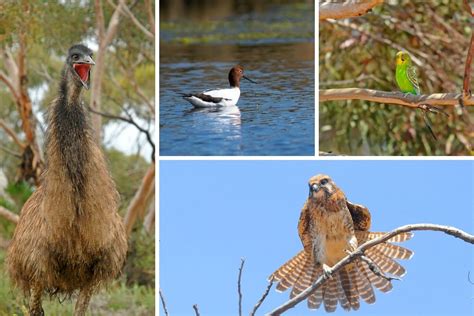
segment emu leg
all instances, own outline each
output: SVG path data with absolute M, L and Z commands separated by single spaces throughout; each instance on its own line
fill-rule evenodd
M 43 290 L 42 287 L 38 286 L 33 286 L 31 290 L 30 300 L 29 307 L 29 315 L 32 316 L 44 316 L 44 311 L 42 307 L 41 300 Z
M 76 303 L 74 312 L 74 316 L 85 316 L 88 307 L 92 294 L 92 287 L 85 287 L 87 288 L 83 288 L 80 292 Z

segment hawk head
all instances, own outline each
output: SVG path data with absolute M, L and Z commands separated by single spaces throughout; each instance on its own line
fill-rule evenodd
M 337 187 L 331 178 L 326 175 L 320 174 L 310 178 L 309 183 L 309 198 L 317 200 L 325 200 L 338 191 Z

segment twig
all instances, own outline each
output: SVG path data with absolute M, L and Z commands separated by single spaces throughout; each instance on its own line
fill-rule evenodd
M 268 295 L 270 290 L 273 285 L 273 276 L 269 281 L 268 285 L 264 293 L 260 299 L 255 305 L 251 313 L 250 312 L 250 316 L 254 316 L 256 312 Z
M 412 108 L 420 108 L 420 104 L 430 105 L 453 106 L 459 103 L 459 99 L 462 95 L 458 93 L 441 93 L 426 95 L 420 95 L 416 96 L 411 94 L 404 94 L 400 92 L 393 92 L 356 88 L 344 88 L 340 89 L 335 89 L 319 90 L 319 102 L 342 100 L 365 100 L 379 103 L 394 104 L 400 105 Z M 464 105 L 474 106 L 474 98 L 469 98 L 464 100 Z
M 155 145 L 151 137 L 151 135 L 149 131 L 143 128 L 136 123 L 128 112 L 124 109 L 123 109 L 126 113 L 129 118 L 127 118 L 117 115 L 115 115 L 103 112 L 97 111 L 88 106 L 88 110 L 93 113 L 110 119 L 115 119 L 123 121 L 128 123 L 136 127 L 140 132 L 144 133 L 146 137 L 148 142 L 152 148 L 152 153 L 151 158 L 154 163 L 155 160 Z
M 199 309 L 198 311 L 198 306 L 199 305 L 195 304 L 194 303 L 193 308 L 195 312 L 195 315 L 198 316 L 200 316 Z
M 244 258 L 241 258 L 241 264 L 239 269 L 238 280 L 238 287 L 239 305 L 239 316 L 242 316 L 242 300 L 241 283 L 242 271 L 244 266 L 245 260 Z
M 474 17 L 474 11 L 472 9 L 470 3 L 469 5 L 469 0 L 463 0 L 464 7 L 466 10 L 467 11 L 471 14 L 472 17 Z
M 0 207 L 0 216 L 4 217 L 4 218 L 13 223 L 17 224 L 19 220 L 19 216 L 16 214 L 12 212 L 1 206 Z
M 396 277 L 392 277 L 388 276 L 382 272 L 374 262 L 368 257 L 364 255 L 361 255 L 360 257 L 362 261 L 364 261 L 368 266 L 371 271 L 378 276 L 388 281 L 397 280 L 401 280 L 400 278 Z
M 159 294 L 162 305 L 164 312 L 165 316 L 169 316 L 165 301 L 163 294 L 161 289 L 159 289 Z
M 25 144 L 21 142 L 14 131 L 8 126 L 4 120 L 0 118 L 0 127 L 4 129 L 5 131 L 20 148 L 24 149 L 26 146 Z
M 12 155 L 17 158 L 21 159 L 22 157 L 23 156 L 19 153 L 9 149 L 9 148 L 6 147 L 2 145 L 0 145 L 0 149 L 11 155 Z
M 471 281 L 470 275 L 470 271 L 468 271 L 468 282 L 474 285 L 474 282 Z
M 319 9 L 319 20 L 332 19 L 340 19 L 356 17 L 361 16 L 365 14 L 374 7 L 379 4 L 383 3 L 383 0 L 375 0 L 357 1 L 351 0 L 353 1 L 347 1 L 343 3 L 339 3 L 327 2 L 320 4 Z
M 391 231 L 380 237 L 368 241 L 360 246 L 353 252 L 342 259 L 331 268 L 329 269 L 329 273 L 324 274 L 320 277 L 308 288 L 293 298 L 289 300 L 266 315 L 279 315 L 293 307 L 308 297 L 328 279 L 335 273 L 339 271 L 343 267 L 363 255 L 366 250 L 387 241 L 397 235 L 408 232 L 415 231 L 440 231 L 469 243 L 474 244 L 474 236 L 454 227 L 434 224 L 414 224 L 410 225 L 405 225 Z
M 471 96 L 470 84 L 471 78 L 471 68 L 474 51 L 474 32 L 471 36 L 471 39 L 469 48 L 466 60 L 464 75 L 463 86 L 463 95 L 466 99 L 467 98 Z

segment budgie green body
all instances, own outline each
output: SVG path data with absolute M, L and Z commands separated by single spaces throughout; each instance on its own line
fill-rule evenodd
M 399 87 L 402 92 L 406 93 L 410 93 L 416 95 L 420 95 L 420 90 L 417 78 L 416 69 L 412 65 L 410 56 L 405 52 L 398 52 L 396 56 L 396 80 Z

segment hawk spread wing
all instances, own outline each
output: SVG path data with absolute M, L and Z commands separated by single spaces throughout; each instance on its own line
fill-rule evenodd
M 298 232 L 303 245 L 303 250 L 284 264 L 269 277 L 278 282 L 277 290 L 282 292 L 292 287 L 291 298 L 299 294 L 314 283 L 324 272 L 324 267 L 328 262 L 332 265 L 347 255 L 346 251 L 354 249 L 354 238 L 358 246 L 385 233 L 370 232 L 371 218 L 369 210 L 364 206 L 347 201 L 343 193 L 328 176 L 318 175 L 310 179 L 310 195 L 302 210 L 298 224 Z M 383 292 L 388 292 L 392 287 L 391 282 L 373 273 L 366 262 L 359 260 L 355 260 L 340 270 L 308 297 L 308 307 L 312 309 L 318 308 L 324 303 L 325 310 L 329 312 L 335 311 L 338 303 L 346 310 L 356 310 L 360 307 L 359 298 L 370 304 L 375 302 L 374 287 Z M 382 272 L 397 276 L 403 276 L 406 271 L 395 259 L 409 259 L 414 252 L 393 243 L 403 242 L 411 238 L 412 233 L 404 233 L 396 236 L 387 241 L 367 250 L 365 255 L 370 258 Z

